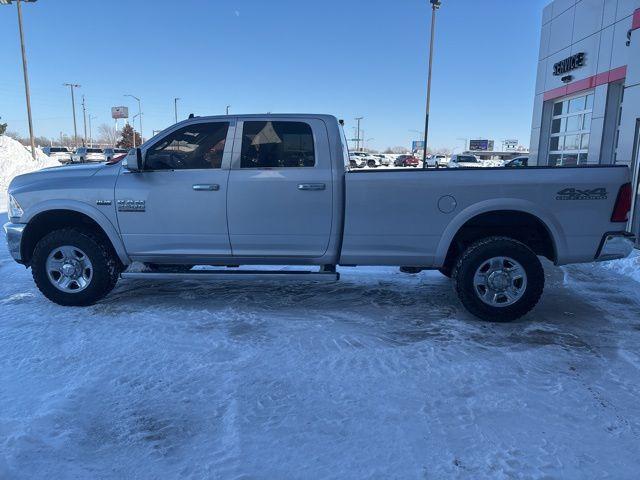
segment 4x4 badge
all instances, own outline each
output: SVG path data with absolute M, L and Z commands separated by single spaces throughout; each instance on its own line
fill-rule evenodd
M 567 188 L 563 189 L 557 193 L 556 200 L 602 200 L 607 199 L 608 194 L 606 188 L 602 187 L 592 189 L 585 189 Z

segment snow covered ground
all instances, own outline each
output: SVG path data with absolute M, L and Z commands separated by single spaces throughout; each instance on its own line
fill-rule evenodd
M 341 283 L 325 285 L 285 285 L 276 283 L 220 284 L 121 281 L 113 294 L 92 308 L 63 308 L 46 301 L 35 288 L 29 272 L 11 260 L 0 237 L 0 479 L 65 478 L 337 478 L 637 478 L 640 455 L 640 305 L 637 283 L 599 265 L 548 269 L 546 295 L 534 313 L 511 325 L 479 323 L 461 308 L 447 280 L 435 272 L 408 276 L 389 268 L 343 269 Z

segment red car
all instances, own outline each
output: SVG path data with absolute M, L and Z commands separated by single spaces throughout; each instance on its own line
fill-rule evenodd
M 418 167 L 419 165 L 419 160 L 415 157 L 412 155 L 401 155 L 396 158 L 396 159 L 394 163 L 395 166 L 408 167 Z

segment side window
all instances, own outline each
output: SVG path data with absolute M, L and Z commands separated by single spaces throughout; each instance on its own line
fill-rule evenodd
M 310 125 L 302 122 L 280 121 L 245 121 L 242 135 L 241 168 L 271 168 L 294 167 L 315 167 L 315 156 L 313 134 Z
M 147 150 L 145 160 L 145 169 L 150 170 L 208 169 L 217 169 L 221 168 L 222 161 L 229 124 L 228 122 L 217 122 L 213 123 L 203 123 L 186 126 L 168 135 Z

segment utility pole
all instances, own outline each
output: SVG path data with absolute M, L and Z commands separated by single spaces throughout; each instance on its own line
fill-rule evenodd
M 356 117 L 355 120 L 357 121 L 357 125 L 356 144 L 356 151 L 360 151 L 360 141 L 361 135 L 360 128 L 360 124 L 361 120 L 365 117 Z
M 229 115 L 229 110 L 231 106 L 232 105 L 227 105 L 226 108 L 226 115 Z
M 89 138 L 90 146 L 93 147 L 92 128 L 92 119 L 96 119 L 97 117 L 90 114 L 89 117 Z
M 82 100 L 83 120 L 84 139 L 83 143 L 85 147 L 87 144 L 87 121 L 86 110 L 85 97 L 86 96 L 82 95 Z
M 428 140 L 430 105 L 431 94 L 432 74 L 432 70 L 435 34 L 436 12 L 441 6 L 441 0 L 430 0 L 432 8 L 431 26 L 429 50 L 428 75 L 427 86 L 426 114 L 425 119 L 424 151 L 423 152 L 423 168 L 427 168 L 427 164 L 426 160 Z
M 22 19 L 21 1 L 31 2 L 32 3 L 37 0 L 16 0 L 19 31 L 23 69 L 26 102 L 28 119 L 28 124 L 30 137 L 31 153 L 33 159 L 36 160 L 35 142 L 34 138 L 32 118 L 30 98 L 30 87 L 28 75 L 26 52 Z M 10 4 L 12 0 L 2 0 L 0 4 Z
M 178 100 L 181 98 L 177 97 L 175 98 L 174 99 L 174 107 L 175 123 L 178 123 L 177 104 Z
M 74 131 L 74 143 L 76 147 L 78 147 L 77 136 L 77 129 L 76 118 L 75 105 L 74 88 L 79 88 L 80 86 L 79 84 L 65 83 L 64 82 L 63 86 L 67 86 L 69 87 L 71 92 L 72 108 L 73 119 Z

